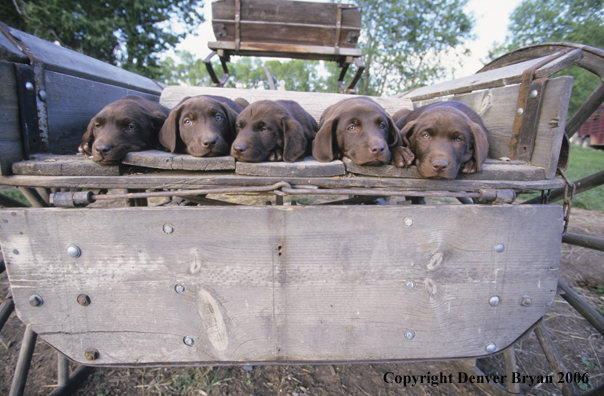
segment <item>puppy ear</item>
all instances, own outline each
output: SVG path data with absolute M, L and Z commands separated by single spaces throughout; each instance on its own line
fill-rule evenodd
M 89 123 L 86 131 L 82 137 L 82 141 L 79 147 L 78 146 L 78 151 L 89 156 L 92 155 L 92 147 L 94 140 L 94 136 L 93 132 L 94 126 L 96 122 L 96 117 L 93 117 Z
M 481 166 L 487 158 L 489 149 L 488 133 L 484 127 L 477 123 L 471 122 L 470 129 L 472 137 L 473 155 L 475 159 L 478 173 L 481 171 Z
M 227 140 L 228 144 L 231 144 L 234 140 L 236 136 L 236 121 L 238 113 L 226 104 L 220 103 L 221 106 L 227 118 L 227 122 L 229 126 L 228 136 L 224 136 L 225 140 Z
M 307 148 L 307 140 L 302 126 L 298 121 L 291 117 L 285 117 L 282 121 L 282 126 L 284 137 L 283 158 L 284 162 L 292 162 L 303 159 Z
M 403 145 L 403 141 L 400 134 L 400 131 L 396 125 L 396 124 L 393 119 L 393 118 L 388 115 L 387 117 L 389 128 L 389 136 L 388 143 L 389 147 L 395 147 Z
M 242 98 L 237 98 L 233 100 L 235 103 L 239 104 L 242 108 L 246 108 L 249 104 L 249 103 L 246 99 Z
M 333 116 L 329 118 L 320 120 L 319 129 L 312 143 L 312 154 L 315 159 L 320 162 L 330 162 L 336 157 L 333 148 L 333 141 L 335 137 L 335 133 L 339 120 Z
M 180 140 L 179 127 L 179 122 L 182 109 L 182 105 L 179 104 L 176 108 L 172 109 L 169 115 L 165 120 L 161 129 L 159 133 L 159 140 L 160 144 L 171 152 L 174 153 L 176 149 L 177 145 Z
M 411 147 L 412 143 L 411 137 L 413 134 L 415 130 L 415 126 L 417 125 L 417 121 L 413 120 L 404 125 L 402 129 L 400 131 L 400 135 L 403 142 L 403 145 L 412 149 L 413 151 L 413 147 Z

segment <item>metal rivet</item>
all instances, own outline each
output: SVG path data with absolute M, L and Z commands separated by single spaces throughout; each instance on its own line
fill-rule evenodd
M 175 287 L 175 291 L 180 294 L 184 293 L 185 291 L 185 287 L 183 285 L 179 284 L 178 283 Z
M 86 360 L 91 361 L 93 361 L 99 358 L 100 355 L 98 350 L 94 348 L 89 348 L 85 350 L 85 356 Z
M 407 289 L 413 289 L 415 287 L 415 283 L 412 281 L 408 281 L 406 284 Z
M 533 99 L 537 97 L 538 96 L 538 92 L 537 90 L 533 90 L 532 92 L 531 90 L 530 97 L 530 98 L 534 98 Z
M 30 82 L 26 82 L 25 85 L 26 90 L 31 92 L 32 91 L 34 90 L 34 87 L 32 83 Z
M 486 352 L 490 353 L 494 353 L 497 349 L 497 347 L 495 343 L 491 342 L 492 343 L 488 343 L 485 348 Z
M 532 300 L 530 296 L 522 296 L 520 304 L 522 306 L 528 307 L 529 306 L 532 304 Z
M 409 340 L 413 339 L 415 336 L 415 335 L 414 331 L 410 330 L 409 330 L 404 333 L 405 338 Z
M 170 224 L 164 224 L 163 226 L 163 230 L 166 234 L 170 234 L 174 232 L 174 227 Z
M 505 248 L 503 244 L 498 244 L 496 245 L 495 246 L 495 251 L 499 253 L 503 252 Z
M 43 303 L 44 302 L 41 296 L 37 295 L 33 295 L 29 297 L 29 304 L 35 307 L 41 306 Z
M 45 91 L 44 90 L 40 90 L 38 94 L 40 99 L 43 101 L 46 101 L 47 97 L 47 95 Z
M 184 344 L 188 346 L 192 346 L 194 343 L 194 339 L 192 337 L 186 336 L 183 339 Z
M 15 249 L 11 252 L 15 255 L 19 255 L 19 251 L 16 249 Z
M 81 294 L 77 296 L 77 301 L 80 305 L 85 306 L 86 306 L 90 305 L 91 301 L 89 296 L 84 294 Z
M 518 108 L 517 113 L 518 116 L 522 116 L 524 112 L 523 108 Z
M 66 250 L 68 256 L 75 258 L 77 258 L 81 256 L 81 252 L 80 248 L 74 245 L 70 245 Z
M 500 301 L 500 297 L 496 296 L 492 296 L 489 300 L 489 304 L 494 307 L 498 305 L 499 305 Z
M 405 217 L 403 221 L 404 224 L 408 227 L 412 226 L 413 224 L 413 219 L 410 217 Z

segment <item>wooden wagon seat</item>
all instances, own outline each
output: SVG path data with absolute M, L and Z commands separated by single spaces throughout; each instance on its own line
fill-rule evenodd
M 213 51 L 204 61 L 215 86 L 223 86 L 229 78 L 227 63 L 231 55 L 244 56 L 259 56 L 334 61 L 343 68 L 338 80 L 344 92 L 353 92 L 365 66 L 360 59 L 362 52 L 356 46 L 360 35 L 361 23 L 361 13 L 357 6 L 345 4 L 331 4 L 295 1 L 273 0 L 223 0 L 212 3 L 213 29 L 217 41 L 208 43 L 208 47 Z M 213 70 L 211 60 L 215 55 L 219 55 L 225 75 L 219 80 Z M 351 82 L 347 85 L 342 82 L 349 66 L 353 61 L 358 66 L 357 71 Z

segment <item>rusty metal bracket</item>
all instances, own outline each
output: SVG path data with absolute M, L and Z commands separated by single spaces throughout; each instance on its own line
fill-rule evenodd
M 540 112 L 543 90 L 548 78 L 542 78 L 534 81 L 535 73 L 538 69 L 571 51 L 570 49 L 565 49 L 536 64 L 523 72 L 521 85 L 516 108 L 516 117 L 514 121 L 512 136 L 510 143 L 510 149 L 508 157 L 513 160 L 519 160 L 530 162 L 534 147 Z
M 19 106 L 19 111 L 22 136 L 22 141 L 25 159 L 29 159 L 30 154 L 40 153 L 41 142 L 38 121 L 38 116 L 36 99 L 35 78 L 33 68 L 28 65 L 14 63 L 17 86 L 17 91 Z
M 212 66 L 211 61 L 214 56 L 218 55 L 216 51 L 212 51 L 212 53 L 206 57 L 203 62 L 206 66 L 209 75 L 212 80 L 212 86 L 217 87 L 223 87 L 226 83 L 230 77 L 227 64 L 228 60 L 228 57 L 219 56 L 224 74 L 222 78 L 219 80 Z
M 353 58 L 347 57 L 343 63 L 339 65 L 342 69 L 340 74 L 338 78 L 338 82 L 342 90 L 342 93 L 347 94 L 356 93 L 356 86 L 361 77 L 362 73 L 366 68 L 366 66 L 360 58 Z M 356 63 L 357 70 L 351 81 L 347 86 L 343 81 L 347 71 L 349 67 L 352 62 Z

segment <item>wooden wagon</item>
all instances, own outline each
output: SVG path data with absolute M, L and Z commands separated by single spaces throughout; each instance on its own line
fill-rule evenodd
M 558 278 L 561 241 L 603 250 L 602 240 L 565 233 L 573 193 L 602 183 L 602 173 L 574 185 L 564 178 L 570 136 L 602 101 L 602 85 L 569 122 L 565 122 L 573 78 L 551 76 L 574 63 L 604 77 L 604 53 L 596 48 L 567 44 L 539 45 L 516 51 L 497 60 L 473 76 L 419 89 L 390 98 L 375 98 L 390 112 L 447 99 L 465 102 L 480 114 L 491 133 L 489 158 L 482 172 L 452 180 L 421 180 L 415 168 L 361 167 L 344 160 L 322 165 L 311 158 L 299 163 L 237 163 L 230 157 L 207 159 L 160 152 L 131 153 L 120 166 L 103 167 L 74 154 L 88 119 L 107 103 L 133 92 L 172 107 L 185 96 L 209 93 L 253 101 L 284 98 L 296 100 L 316 118 L 326 106 L 342 99 L 342 95 L 188 87 L 167 87 L 53 45 L 3 25 L 0 46 L 1 91 L 0 184 L 19 187 L 33 205 L 25 208 L 5 198 L 0 213 L 0 239 L 13 300 L 2 305 L 1 325 L 14 308 L 27 328 L 10 395 L 22 394 L 35 339 L 38 335 L 59 351 L 61 362 L 74 361 L 83 365 L 70 376 L 63 368 L 55 394 L 65 393 L 94 366 L 302 364 L 426 360 L 458 360 L 465 371 L 478 373 L 467 361 L 503 352 L 509 373 L 515 370 L 515 356 L 509 346 L 534 329 L 555 372 L 564 370 L 542 320 L 559 292 L 604 335 L 604 320 Z M 236 205 L 216 194 L 253 194 L 275 197 L 275 205 Z M 422 197 L 454 197 L 466 205 L 401 204 Z M 111 198 L 130 199 L 129 208 L 79 207 Z M 284 196 L 322 196 L 321 204 L 284 205 Z M 496 394 L 519 393 L 518 384 L 508 383 L 506 388 L 491 383 L 489 391 Z M 517 195 L 538 192 L 542 195 L 523 204 L 514 204 Z M 148 198 L 170 197 L 155 207 Z M 108 189 L 128 189 L 128 193 L 107 195 Z M 574 394 L 573 384 L 565 384 L 563 394 Z M 564 196 L 565 206 L 547 204 Z M 371 205 L 380 196 L 388 205 Z

